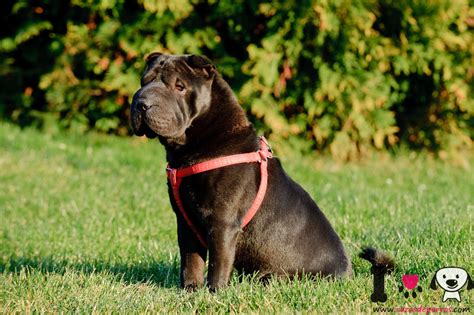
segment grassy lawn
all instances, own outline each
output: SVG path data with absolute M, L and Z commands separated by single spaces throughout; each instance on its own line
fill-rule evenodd
M 473 291 L 462 290 L 462 303 L 441 301 L 442 290 L 429 290 L 430 279 L 438 268 L 451 265 L 463 267 L 474 277 L 473 241 L 474 183 L 472 173 L 440 162 L 405 154 L 396 159 L 386 157 L 361 163 L 339 166 L 329 160 L 282 156 L 284 167 L 317 201 L 341 237 L 353 261 L 354 278 L 334 281 L 303 279 L 295 281 L 273 278 L 266 286 L 249 277 L 240 282 L 234 277 L 229 287 L 212 295 L 205 288 L 190 294 L 179 289 L 179 262 L 175 220 L 167 197 L 164 172 L 164 152 L 159 143 L 136 138 L 125 139 L 95 135 L 62 134 L 53 136 L 0 123 L 0 313 L 39 311 L 44 312 L 72 311 L 87 312 L 163 312 L 296 312 L 334 313 L 342 310 L 348 313 L 373 311 L 374 303 L 370 302 L 372 279 L 368 263 L 357 257 L 361 246 L 370 245 L 385 249 L 395 257 L 397 265 L 395 273 L 386 279 L 387 302 L 382 306 L 470 307 L 472 312 Z M 416 299 L 407 299 L 397 291 L 404 273 L 420 274 L 423 291 Z

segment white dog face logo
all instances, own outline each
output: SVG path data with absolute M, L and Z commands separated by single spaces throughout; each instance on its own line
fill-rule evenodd
M 459 292 L 466 283 L 468 283 L 467 290 L 473 289 L 474 285 L 467 271 L 461 268 L 455 267 L 446 267 L 438 270 L 434 276 L 431 283 L 430 287 L 435 291 L 437 287 L 436 284 L 438 284 L 445 292 L 443 296 L 443 302 L 449 299 L 456 299 L 457 301 L 461 301 L 461 298 Z

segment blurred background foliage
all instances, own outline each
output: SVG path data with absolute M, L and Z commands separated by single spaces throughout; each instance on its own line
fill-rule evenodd
M 177 54 L 204 54 L 213 60 L 222 74 L 232 87 L 257 128 L 277 143 L 283 139 L 306 152 L 325 151 L 342 160 L 354 159 L 374 150 L 393 150 L 401 145 L 414 149 L 425 149 L 445 158 L 462 156 L 462 152 L 472 149 L 474 101 L 473 92 L 474 60 L 474 9 L 468 0 L 438 1 L 418 0 L 352 0 L 289 1 L 99 0 L 0 1 L 0 13 L 3 24 L 0 30 L 0 116 L 23 126 L 33 125 L 46 130 L 67 129 L 83 132 L 90 130 L 126 135 L 130 133 L 128 122 L 129 105 L 133 94 L 139 87 L 139 78 L 144 67 L 144 56 L 153 51 Z

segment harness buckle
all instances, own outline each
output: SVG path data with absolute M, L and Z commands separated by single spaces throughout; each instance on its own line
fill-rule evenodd
M 268 142 L 266 138 L 263 136 L 258 137 L 260 138 L 261 142 L 262 142 L 266 145 L 267 149 L 270 153 L 274 153 L 273 152 L 271 145 Z M 271 157 L 270 155 L 269 157 Z
M 257 162 L 260 163 L 263 161 L 267 162 L 267 159 L 272 157 L 271 151 L 268 151 L 266 152 L 262 150 L 258 150 L 260 151 L 257 151 L 260 156 L 260 160 Z

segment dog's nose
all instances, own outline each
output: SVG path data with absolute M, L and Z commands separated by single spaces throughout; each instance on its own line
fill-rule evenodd
M 451 287 L 455 286 L 456 284 L 457 286 L 457 280 L 453 279 L 450 279 L 445 282 Z

